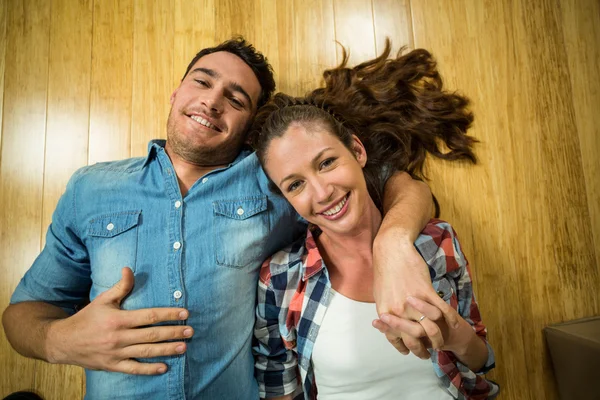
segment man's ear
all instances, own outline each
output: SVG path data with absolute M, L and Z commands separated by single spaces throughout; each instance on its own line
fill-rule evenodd
M 178 88 L 174 90 L 170 97 L 170 102 L 171 106 L 173 104 L 177 93 L 179 89 L 180 88 Z
M 353 134 L 352 136 L 353 140 L 352 145 L 352 149 L 357 160 L 363 169 L 365 167 L 367 160 L 367 154 L 364 146 L 360 140 L 357 136 Z

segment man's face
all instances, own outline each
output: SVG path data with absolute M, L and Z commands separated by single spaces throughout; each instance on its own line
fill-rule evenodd
M 167 151 L 171 157 L 177 157 L 187 162 L 206 167 L 215 167 L 227 164 L 235 159 L 245 139 L 245 135 L 256 109 L 261 90 L 258 80 L 249 66 L 237 56 L 227 52 L 217 52 L 201 57 L 171 96 L 171 109 L 167 123 Z

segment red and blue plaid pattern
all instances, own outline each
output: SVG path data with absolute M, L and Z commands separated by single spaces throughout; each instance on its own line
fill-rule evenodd
M 328 274 L 312 233 L 309 229 L 306 237 L 277 253 L 263 263 L 260 273 L 255 331 L 256 342 L 253 348 L 255 356 L 255 372 L 262 399 L 292 393 L 301 382 L 305 399 L 317 399 L 317 388 L 311 361 L 312 351 L 319 328 L 329 303 L 331 286 Z M 488 359 L 484 367 L 476 373 L 470 370 L 450 352 L 430 350 L 433 367 L 437 375 L 450 394 L 457 399 L 485 399 L 497 397 L 499 386 L 482 375 L 494 367 L 494 354 L 486 339 L 486 329 L 482 322 L 473 291 L 469 265 L 462 251 L 454 230 L 447 222 L 432 219 L 415 242 L 415 246 L 429 267 L 434 289 L 470 323 L 478 336 L 486 342 L 488 349 Z

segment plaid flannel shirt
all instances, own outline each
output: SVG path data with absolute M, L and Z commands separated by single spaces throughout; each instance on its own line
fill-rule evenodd
M 256 340 L 253 349 L 255 356 L 255 374 L 258 382 L 261 398 L 267 398 L 292 393 L 301 382 L 305 399 L 317 399 L 317 390 L 311 358 L 317 334 L 330 300 L 331 286 L 328 274 L 310 228 L 305 238 L 278 252 L 263 263 L 260 273 L 255 331 Z M 485 399 L 497 397 L 499 386 L 492 381 L 485 379 L 484 374 L 495 366 L 494 353 L 486 339 L 486 329 L 482 322 L 473 291 L 468 262 L 463 254 L 454 230 L 447 222 L 432 219 L 415 242 L 415 246 L 428 265 L 434 289 L 472 326 L 476 334 L 485 341 L 488 348 L 488 358 L 483 368 L 475 373 L 457 359 L 452 352 L 430 350 L 432 363 L 436 374 L 450 394 L 457 399 Z

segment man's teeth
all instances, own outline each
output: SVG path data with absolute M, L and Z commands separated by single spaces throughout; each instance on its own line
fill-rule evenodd
M 347 200 L 347 197 L 344 197 L 336 206 L 322 213 L 327 216 L 331 216 L 336 214 L 342 209 L 345 204 Z
M 190 118 L 199 123 L 211 129 L 217 130 L 219 129 L 208 121 L 198 116 L 194 115 L 193 114 Z

